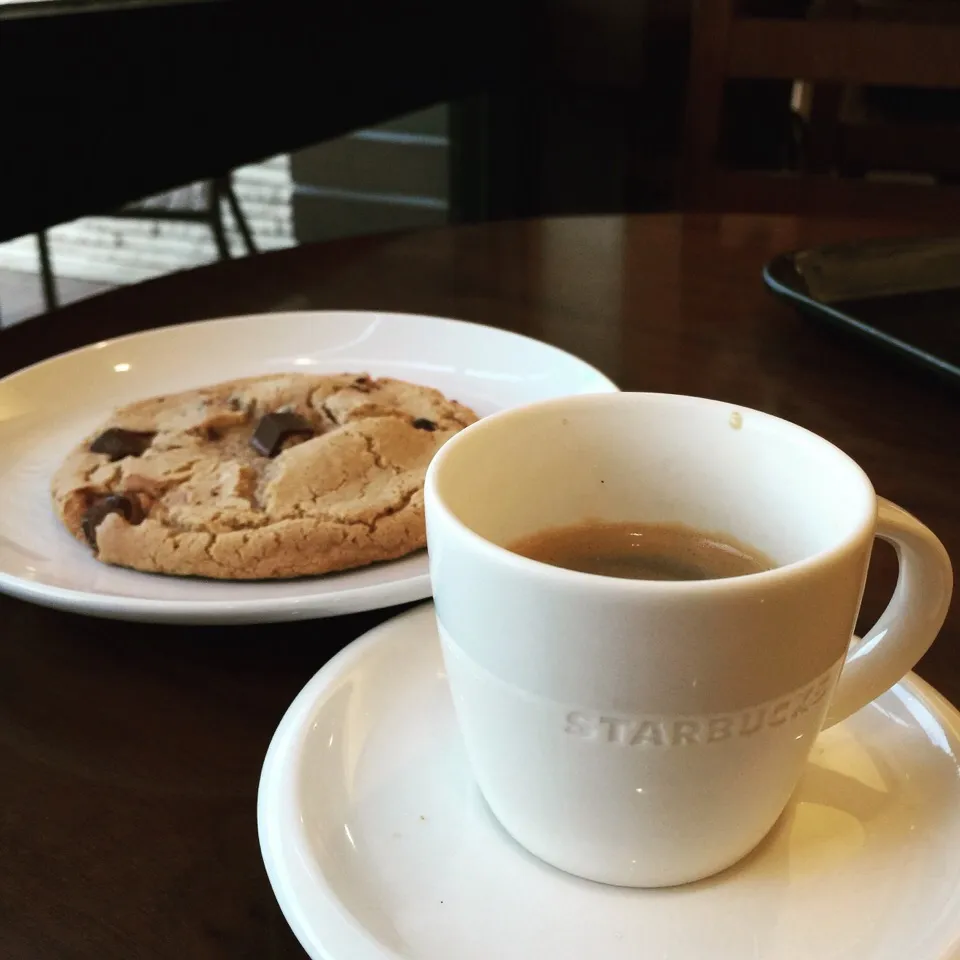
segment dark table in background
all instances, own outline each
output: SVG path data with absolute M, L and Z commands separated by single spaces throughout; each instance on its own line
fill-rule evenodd
M 220 175 L 238 166 L 297 149 L 437 103 L 473 98 L 528 86 L 538 69 L 532 30 L 544 0 L 521 0 L 494 16 L 488 3 L 439 0 L 352 0 L 346 3 L 300 0 L 22 0 L 0 8 L 0 242 L 82 216 L 106 212 L 144 196 Z M 454 172 L 456 194 L 475 217 L 484 163 L 479 119 L 470 117 L 463 147 L 472 153 Z
M 460 222 L 562 214 L 661 209 L 671 206 L 684 103 L 688 50 L 689 0 L 643 3 L 603 0 L 518 0 L 508 5 L 472 0 L 452 4 L 444 0 L 268 0 L 16 0 L 0 4 L 0 241 L 86 215 L 107 213 L 128 202 L 280 153 L 290 152 L 438 103 L 450 104 L 449 200 L 452 220 Z M 753 121 L 739 141 L 778 140 L 777 124 L 753 122 L 768 100 L 739 105 Z
M 574 351 L 629 389 L 691 393 L 748 405 L 788 418 L 834 441 L 862 464 L 881 493 L 914 512 L 939 534 L 954 558 L 960 558 L 958 395 L 851 340 L 811 325 L 771 298 L 761 286 L 760 267 L 771 255 L 793 247 L 872 234 L 909 233 L 909 226 L 736 216 L 716 217 L 669 216 L 528 221 L 345 241 L 232 261 L 109 293 L 0 333 L 0 375 L 68 348 L 123 333 L 218 315 L 309 308 L 362 308 L 436 313 L 520 331 Z M 254 819 L 259 767 L 276 724 L 300 687 L 337 649 L 395 611 L 295 624 L 224 628 L 126 624 L 57 613 L 0 595 L 0 956 L 17 960 L 137 960 L 144 958 L 254 960 L 303 957 L 274 902 L 260 859 Z M 918 671 L 952 700 L 960 704 L 960 605 L 955 605 L 937 642 Z M 896 568 L 889 551 L 877 548 L 863 618 L 875 619 L 891 589 Z

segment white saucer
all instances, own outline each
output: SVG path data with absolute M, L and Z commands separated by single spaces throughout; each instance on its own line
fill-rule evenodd
M 345 649 L 315 676 L 291 705 L 271 743 L 261 777 L 258 811 L 260 842 L 269 877 L 286 918 L 310 956 L 322 960 L 541 960 L 947 960 L 960 954 L 960 713 L 914 675 L 849 720 L 822 735 L 795 801 L 766 841 L 745 861 L 720 876 L 688 886 L 650 891 L 608 887 L 564 875 L 527 854 L 497 825 L 470 778 L 455 723 L 430 604 L 387 622 Z
M 303 312 L 231 318 L 159 329 L 93 345 L 38 364 L 0 380 L 0 566 L 0 590 L 34 602 L 88 614 L 134 620 L 193 622 L 262 622 L 356 612 L 428 597 L 430 590 L 425 554 L 344 574 L 288 582 L 232 583 L 153 576 L 101 565 L 60 527 L 51 509 L 48 490 L 51 475 L 66 453 L 119 405 L 156 394 L 177 391 L 232 378 L 289 370 L 311 372 L 357 371 L 398 377 L 434 386 L 483 414 L 564 394 L 616 391 L 614 384 L 585 362 L 546 344 L 497 329 L 437 317 L 358 312 Z

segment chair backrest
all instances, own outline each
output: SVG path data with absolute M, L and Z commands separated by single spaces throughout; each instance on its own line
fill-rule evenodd
M 838 110 L 837 92 L 847 85 L 888 85 L 900 87 L 960 88 L 960 24 L 859 18 L 855 0 L 823 0 L 817 17 L 802 19 L 759 17 L 743 13 L 743 0 L 699 0 L 694 13 L 684 141 L 679 190 L 681 205 L 689 209 L 767 210 L 781 212 L 825 212 L 850 215 L 907 215 L 940 219 L 960 214 L 960 188 L 870 182 L 834 176 L 822 145 L 802 170 L 764 172 L 724 169 L 719 162 L 725 86 L 731 80 L 811 81 L 815 88 L 832 92 L 832 111 Z M 960 137 L 952 130 L 954 142 L 960 145 Z

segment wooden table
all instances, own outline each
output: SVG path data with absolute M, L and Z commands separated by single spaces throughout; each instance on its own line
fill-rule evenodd
M 775 252 L 815 242 L 873 234 L 909 233 L 909 226 L 734 216 L 712 217 L 665 216 L 505 223 L 312 246 L 221 264 L 106 294 L 0 334 L 0 375 L 65 349 L 130 331 L 218 315 L 306 308 L 370 308 L 437 313 L 522 331 L 578 353 L 628 389 L 692 393 L 748 405 L 791 419 L 839 444 L 866 468 L 880 492 L 915 512 L 938 532 L 955 558 L 960 558 L 958 395 L 857 343 L 816 327 L 773 299 L 762 287 L 759 268 Z M 200 628 L 121 624 L 54 612 L 0 596 L 0 956 L 28 960 L 175 958 L 244 960 L 303 957 L 274 902 L 258 853 L 255 798 L 260 765 L 273 730 L 293 696 L 332 653 L 393 611 L 285 626 Z M 918 672 L 960 704 L 960 605 L 955 605 L 942 634 Z M 864 606 L 864 620 L 874 619 L 891 589 L 895 568 L 887 550 L 878 548 Z

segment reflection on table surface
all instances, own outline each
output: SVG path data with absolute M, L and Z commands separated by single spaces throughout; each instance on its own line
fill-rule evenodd
M 162 6 L 166 5 L 223 2 L 223 0 L 0 0 L 0 19 L 21 15 L 26 16 L 56 13 L 94 12 L 98 11 Z

